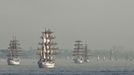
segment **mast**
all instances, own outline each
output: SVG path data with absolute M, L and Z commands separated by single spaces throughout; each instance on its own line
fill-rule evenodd
M 58 44 L 53 41 L 55 38 L 55 36 L 54 36 L 52 31 L 48 29 L 47 31 L 45 28 L 45 32 L 42 32 L 42 37 L 41 35 L 42 42 L 38 44 L 42 45 L 41 46 L 41 49 L 37 49 L 40 50 L 40 54 L 38 55 L 40 55 L 40 59 L 45 59 L 47 61 L 53 61 L 54 59 L 55 52 L 53 52 L 59 48 L 57 48 L 54 46 Z
M 85 50 L 84 61 L 87 61 L 88 57 L 88 51 L 87 44 L 85 44 Z
M 84 49 L 83 51 L 84 47 L 81 40 L 77 40 L 77 42 L 76 40 L 74 45 L 75 47 L 73 53 L 74 53 L 73 56 L 79 57 L 84 55 Z
M 19 42 L 18 39 L 17 41 L 15 36 L 13 36 L 13 40 L 10 40 L 10 43 L 8 48 L 9 50 L 9 55 L 8 56 L 12 57 L 10 58 L 14 57 L 18 57 L 20 53 L 21 49 L 20 51 L 21 47 L 18 47 L 21 45 L 17 42 Z

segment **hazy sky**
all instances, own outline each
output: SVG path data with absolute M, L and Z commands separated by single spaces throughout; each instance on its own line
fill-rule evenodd
M 59 48 L 72 49 L 73 49 L 73 47 L 74 41 L 78 39 L 83 40 L 84 43 L 87 43 L 90 49 L 106 49 L 110 48 L 114 45 L 121 46 L 125 46 L 123 47 L 134 49 L 134 0 L 0 0 L 0 48 L 6 48 L 8 47 L 9 41 L 13 37 L 11 36 L 16 35 L 17 39 L 20 40 L 21 45 L 24 49 L 28 49 L 31 47 L 35 48 L 39 47 L 38 42 L 41 41 L 40 36 L 41 36 L 41 32 L 45 30 L 45 28 L 49 28 L 54 31 L 57 38 L 56 37 L 56 42 L 58 42 L 58 44 Z

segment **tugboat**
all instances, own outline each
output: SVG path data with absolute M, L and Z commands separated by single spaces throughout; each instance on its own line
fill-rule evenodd
M 56 54 L 55 50 L 59 49 L 54 46 L 58 43 L 54 43 L 54 41 L 53 41 L 55 38 L 55 36 L 54 36 L 52 31 L 48 29 L 47 31 L 45 28 L 45 32 L 42 32 L 42 37 L 41 35 L 42 42 L 38 44 L 42 46 L 39 48 L 38 49 L 39 61 L 37 63 L 40 69 L 41 68 L 54 68 L 55 66 L 55 60 L 54 55 Z
M 17 43 L 20 41 L 16 40 L 16 37 L 13 37 L 13 40 L 11 40 L 8 48 L 9 54 L 8 52 L 7 58 L 8 56 L 7 61 L 8 65 L 19 65 L 21 61 L 19 56 L 21 51 L 21 47 L 18 46 L 21 44 Z

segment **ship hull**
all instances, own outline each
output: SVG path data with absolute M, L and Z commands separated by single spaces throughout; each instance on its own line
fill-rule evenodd
M 73 59 L 74 63 L 79 63 L 79 64 L 83 63 L 83 60 L 81 59 Z
M 8 66 L 9 65 L 20 65 L 20 60 L 19 59 L 15 60 L 17 59 L 7 59 Z
M 38 64 L 39 68 L 54 68 L 55 67 L 55 63 L 53 62 L 42 61 L 38 61 Z
M 86 59 L 85 62 L 87 62 L 87 63 L 91 61 L 88 59 Z

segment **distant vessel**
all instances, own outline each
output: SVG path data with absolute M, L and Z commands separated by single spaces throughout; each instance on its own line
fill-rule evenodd
M 88 48 L 87 44 L 85 44 L 84 53 L 85 51 L 84 58 L 84 62 L 89 62 L 90 61 L 88 57 L 91 55 L 88 55 Z
M 56 54 L 55 50 L 59 49 L 54 47 L 57 43 L 53 43 L 55 42 L 53 41 L 55 38 L 55 36 L 54 36 L 52 31 L 48 30 L 45 30 L 45 32 L 42 32 L 42 37 L 41 35 L 42 42 L 38 44 L 42 45 L 41 46 L 41 48 L 38 48 L 38 52 L 39 58 L 38 64 L 39 68 L 54 68 L 55 66 L 55 62 L 54 55 Z
M 74 47 L 75 46 L 73 53 L 73 59 L 74 63 L 78 63 L 89 62 L 88 55 L 89 57 L 87 50 L 87 45 L 84 46 L 82 43 L 82 41 L 79 40 L 75 41 Z
M 16 37 L 13 37 L 13 40 L 11 40 L 8 48 L 9 52 L 7 56 L 8 56 L 7 61 L 8 65 L 19 65 L 21 61 L 19 56 L 21 51 L 21 48 L 18 46 L 21 44 L 17 43 L 20 41 L 16 40 Z

